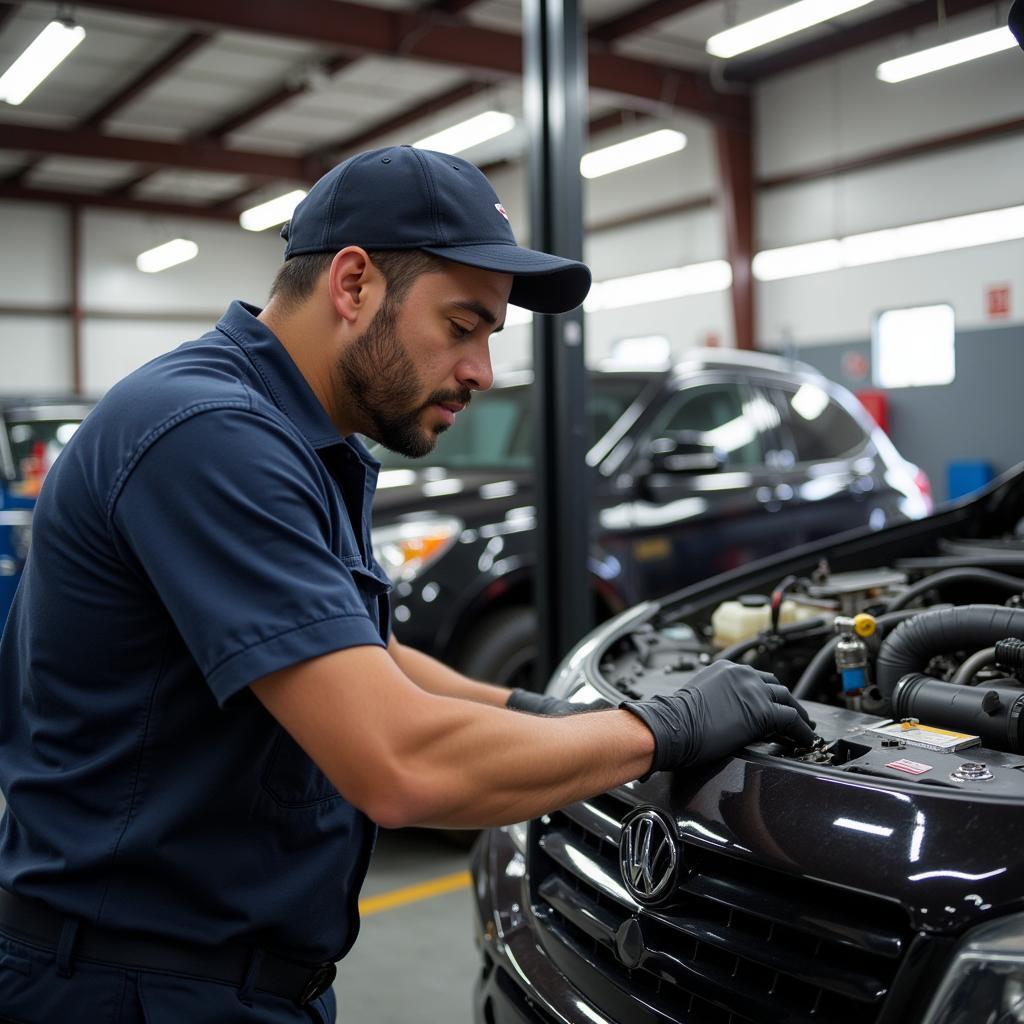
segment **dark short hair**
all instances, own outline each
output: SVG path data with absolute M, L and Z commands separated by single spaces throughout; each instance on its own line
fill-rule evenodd
M 424 273 L 444 271 L 447 261 L 424 250 L 404 250 L 368 251 L 368 257 L 387 280 L 389 301 L 396 304 L 401 302 L 416 279 Z M 336 252 L 297 255 L 287 260 L 278 271 L 270 290 L 270 298 L 276 298 L 287 306 L 295 305 L 307 299 L 312 293 L 320 277 L 330 267 Z

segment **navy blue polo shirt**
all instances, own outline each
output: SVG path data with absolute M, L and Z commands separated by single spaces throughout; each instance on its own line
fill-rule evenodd
M 388 580 L 370 550 L 370 509 L 379 467 L 356 437 L 341 438 L 279 340 L 258 320 L 254 308 L 234 302 L 214 331 L 154 360 L 117 384 L 82 424 L 47 477 L 36 510 L 30 556 L 0 647 L 0 785 L 10 805 L 0 825 L 0 886 L 101 926 L 153 932 L 198 943 L 248 942 L 314 961 L 341 958 L 358 931 L 357 898 L 373 844 L 374 824 L 344 799 L 252 694 L 248 685 L 275 670 L 345 647 L 385 644 L 388 633 Z

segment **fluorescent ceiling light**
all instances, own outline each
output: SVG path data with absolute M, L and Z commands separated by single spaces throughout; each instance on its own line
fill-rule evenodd
M 511 131 L 515 125 L 515 119 L 511 114 L 490 110 L 451 127 L 423 138 L 413 143 L 413 147 L 455 154 Z
M 755 254 L 752 263 L 753 275 L 759 280 L 774 280 L 838 269 L 843 266 L 841 242 L 837 239 L 827 240 L 767 250 Z
M 607 147 L 584 154 L 580 162 L 580 172 L 586 179 L 595 178 L 680 151 L 686 146 L 687 140 L 685 134 L 671 129 L 662 129 Z
M 872 0 L 799 0 L 799 1 L 714 35 L 707 40 L 706 51 L 713 56 L 729 58 L 761 46 L 866 5 Z
M 69 21 L 55 20 L 50 22 L 0 78 L 0 98 L 12 105 L 18 105 L 74 50 L 85 37 L 85 29 Z
M 842 238 L 764 251 L 755 255 L 753 262 L 753 275 L 760 280 L 773 280 L 948 251 L 1024 238 L 1024 205 L 848 236 Z
M 296 206 L 306 196 L 306 192 L 299 189 L 260 204 L 242 212 L 239 217 L 239 222 L 242 228 L 252 231 L 261 231 L 289 220 Z
M 732 267 L 725 259 L 624 277 L 604 280 L 593 285 L 584 304 L 584 310 L 589 313 L 601 310 L 623 308 L 688 296 L 727 290 L 732 284 Z M 525 325 L 533 321 L 533 313 L 511 304 L 507 308 L 505 327 Z
M 593 285 L 583 307 L 587 312 L 628 307 L 692 295 L 721 291 L 729 288 L 732 281 L 731 265 L 726 261 L 719 260 L 608 280 Z
M 923 50 L 882 63 L 876 69 L 876 77 L 886 83 L 896 83 L 1013 48 L 1018 44 L 1007 26 L 1001 27 Z
M 177 238 L 142 253 L 136 259 L 137 268 L 141 271 L 148 273 L 156 273 L 195 258 L 198 253 L 198 247 L 195 242 L 181 238 Z

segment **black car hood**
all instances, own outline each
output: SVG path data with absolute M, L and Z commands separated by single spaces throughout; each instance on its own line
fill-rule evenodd
M 664 775 L 623 788 L 640 804 L 651 804 L 669 812 L 678 823 L 682 841 L 748 861 L 757 849 L 757 865 L 888 899 L 909 909 L 913 929 L 948 934 L 1024 905 L 1024 863 L 1018 853 L 1024 846 L 1024 813 L 1000 799 L 846 776 L 755 755 L 744 755 L 706 772 Z

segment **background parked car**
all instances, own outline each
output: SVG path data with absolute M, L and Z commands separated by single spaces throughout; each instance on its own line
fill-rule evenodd
M 525 823 L 487 832 L 474 852 L 476 935 L 483 962 L 477 981 L 474 1020 L 480 1024 L 775 1024 L 972 1024 L 1021 1021 L 1024 989 L 1024 728 L 1024 464 L 981 494 L 920 521 L 845 536 L 791 551 L 632 609 L 598 628 L 565 659 L 547 692 L 585 704 L 672 692 L 714 658 L 740 660 L 773 674 L 803 700 L 823 742 L 805 751 L 783 742 L 758 742 L 703 768 L 661 772 Z M 787 628 L 749 622 L 746 638 L 724 647 L 718 634 L 722 613 L 744 595 L 783 595 L 818 616 Z
M 0 629 L 5 621 L 27 556 L 31 535 L 32 512 L 45 475 L 93 404 L 78 398 L 19 398 L 0 399 Z
M 932 505 L 925 475 L 903 458 L 854 397 L 807 366 L 763 354 L 709 350 L 696 352 L 670 371 L 592 372 L 588 407 L 594 512 L 589 580 L 597 622 L 643 599 L 656 597 L 767 555 L 865 524 L 876 528 L 928 514 Z M 532 395 L 527 374 L 477 396 L 428 458 L 414 461 L 377 449 L 383 466 L 375 506 L 374 553 L 397 585 L 393 598 L 394 629 L 401 640 L 437 656 L 473 676 L 514 685 L 531 685 L 535 646 L 532 454 Z

